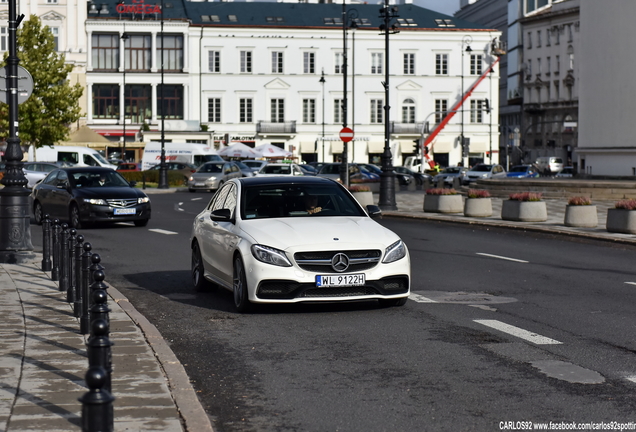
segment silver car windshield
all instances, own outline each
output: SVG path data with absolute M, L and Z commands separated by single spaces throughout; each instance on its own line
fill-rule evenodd
M 349 194 L 337 185 L 300 185 L 296 184 L 284 185 L 266 185 L 250 186 L 244 189 L 241 205 L 241 216 L 243 220 L 270 218 L 303 217 L 336 216 L 366 216 L 366 214 Z

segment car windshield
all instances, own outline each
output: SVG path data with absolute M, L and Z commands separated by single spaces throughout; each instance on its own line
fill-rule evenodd
M 526 172 L 528 167 L 524 166 L 513 166 L 510 170 L 510 172 Z
M 199 173 L 221 173 L 223 168 L 223 163 L 207 163 L 203 165 L 196 171 Z
M 479 164 L 477 165 L 471 169 L 471 171 L 480 172 L 487 172 L 491 171 L 493 165 Z
M 234 161 L 235 164 L 238 165 L 241 170 L 249 170 L 250 168 L 242 162 L 240 161 Z
M 247 187 L 244 191 L 241 206 L 241 219 L 256 219 L 294 217 L 343 216 L 366 216 L 366 214 L 352 197 L 341 187 L 337 185 L 315 185 L 280 184 L 276 185 L 256 185 Z
M 291 166 L 287 165 L 266 165 L 261 169 L 260 173 L 267 174 L 290 174 L 291 172 Z
M 460 173 L 462 168 L 460 167 L 448 167 L 442 170 L 443 175 L 444 174 L 455 174 Z
M 112 187 L 130 187 L 129 183 L 118 173 L 114 171 L 104 171 L 100 172 L 90 171 L 85 172 L 81 171 L 77 172 L 69 173 L 70 182 L 72 187 L 77 188 L 89 188 Z
M 259 161 L 245 161 L 244 164 L 251 168 L 260 168 L 263 164 L 263 162 Z

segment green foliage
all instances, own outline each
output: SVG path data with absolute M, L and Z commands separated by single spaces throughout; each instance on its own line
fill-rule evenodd
M 159 170 L 149 170 L 147 171 L 142 171 L 120 172 L 120 173 L 128 182 L 135 181 L 140 185 L 143 183 L 145 176 L 145 183 L 159 183 Z M 184 186 L 184 179 L 183 174 L 175 171 L 167 171 L 167 177 L 169 186 L 176 187 L 180 187 Z
M 18 111 L 19 125 L 18 129 L 20 141 L 24 145 L 34 145 L 38 147 L 55 144 L 68 138 L 69 131 L 68 126 L 79 119 L 81 115 L 79 100 L 83 92 L 82 86 L 78 83 L 71 85 L 67 78 L 73 69 L 73 65 L 65 63 L 65 55 L 55 50 L 54 38 L 49 26 L 43 26 L 37 15 L 32 15 L 28 21 L 24 21 L 17 32 L 17 38 L 19 65 L 25 68 L 33 77 L 34 89 L 28 100 L 19 106 Z M 8 113 L 8 105 L 0 103 L 0 137 L 8 137 L 9 132 Z M 8 54 L 6 52 L 2 66 L 6 65 Z

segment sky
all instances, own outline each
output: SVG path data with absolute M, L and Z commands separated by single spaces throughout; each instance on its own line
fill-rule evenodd
M 432 10 L 452 16 L 458 9 L 459 11 L 460 0 L 414 0 L 413 3 L 418 6 L 428 9 Z

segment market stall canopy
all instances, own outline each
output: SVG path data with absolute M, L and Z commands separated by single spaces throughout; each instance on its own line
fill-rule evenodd
M 102 145 L 106 143 L 114 143 L 96 132 L 88 126 L 84 125 L 79 128 L 74 132 L 70 136 L 68 140 L 59 144 L 64 145 L 71 145 L 86 144 L 87 146 L 94 145 Z
M 240 142 L 238 142 L 223 148 L 218 151 L 219 155 L 227 157 L 246 158 L 253 158 L 260 157 L 260 154 L 253 149 L 246 145 Z
M 259 153 L 261 157 L 271 158 L 290 157 L 292 153 L 274 145 L 266 143 L 255 147 L 254 150 Z

